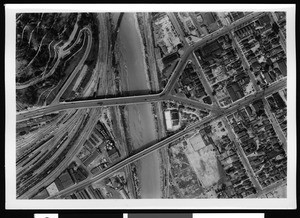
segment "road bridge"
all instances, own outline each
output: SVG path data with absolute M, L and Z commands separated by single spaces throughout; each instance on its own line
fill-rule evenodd
M 19 113 L 17 115 L 17 122 L 18 122 L 34 117 L 67 109 L 69 109 L 69 105 L 73 103 L 73 108 L 99 107 L 110 106 L 122 105 L 127 104 L 144 103 L 154 101 L 165 100 L 158 98 L 163 98 L 167 94 L 169 94 L 174 87 L 177 81 L 180 76 L 182 71 L 185 67 L 190 54 L 202 46 L 216 39 L 220 36 L 232 30 L 244 22 L 248 21 L 261 16 L 265 14 L 264 12 L 255 12 L 233 23 L 229 26 L 227 26 L 205 37 L 186 50 L 179 61 L 176 68 L 173 72 L 167 84 L 162 92 L 158 94 L 152 95 L 146 95 L 125 97 L 106 99 L 95 99 L 82 101 L 81 103 L 70 102 L 66 103 L 65 102 L 52 106 L 52 105 L 28 111 Z
M 174 101 L 174 96 L 170 95 L 180 75 L 186 64 L 188 58 L 192 52 L 204 45 L 216 39 L 220 36 L 235 28 L 242 23 L 252 19 L 263 15 L 265 13 L 253 13 L 235 22 L 231 25 L 223 28 L 211 34 L 187 49 L 182 56 L 176 68 L 173 72 L 166 86 L 162 92 L 158 94 L 121 97 L 97 99 L 92 99 L 80 101 L 58 103 L 57 105 L 52 105 L 17 114 L 17 122 L 41 115 L 55 112 L 72 108 L 86 108 L 101 107 L 122 105 L 152 102 L 166 100 L 170 100 L 170 96 Z M 252 95 L 243 98 L 235 102 L 229 107 L 219 109 L 217 113 L 211 105 L 205 105 L 205 108 L 212 110 L 212 114 L 204 119 L 189 126 L 177 133 L 130 156 L 108 168 L 96 176 L 86 181 L 84 181 L 64 190 L 57 195 L 50 197 L 53 198 L 62 197 L 67 194 L 84 187 L 98 180 L 106 177 L 119 170 L 123 167 L 144 157 L 150 153 L 171 143 L 183 137 L 188 133 L 216 119 L 221 118 L 249 104 L 253 101 L 259 99 L 280 89 L 286 86 L 286 79 L 282 79 L 282 80 L 270 86 L 266 90 L 261 90 Z M 197 103 L 196 107 L 201 109 L 202 105 Z M 27 196 L 33 194 L 33 191 L 26 194 Z M 192 101 L 184 99 L 186 101 Z
M 183 137 L 190 132 L 216 119 L 222 118 L 235 111 L 238 109 L 243 107 L 249 104 L 253 101 L 259 99 L 264 96 L 272 93 L 282 87 L 286 86 L 286 80 L 284 80 L 272 85 L 266 90 L 262 90 L 256 94 L 245 99 L 240 103 L 237 102 L 235 105 L 226 109 L 223 109 L 222 114 L 214 114 L 199 121 L 187 127 L 183 130 L 165 139 L 164 139 L 157 143 L 148 147 L 143 150 L 128 157 L 108 168 L 102 172 L 91 179 L 77 184 L 66 189 L 60 192 L 56 195 L 49 197 L 50 198 L 62 198 L 68 194 L 73 192 L 78 189 L 82 188 L 94 182 L 104 178 L 116 172 L 126 165 L 127 165 L 136 161 L 155 151 L 156 150 L 168 145 L 173 142 Z

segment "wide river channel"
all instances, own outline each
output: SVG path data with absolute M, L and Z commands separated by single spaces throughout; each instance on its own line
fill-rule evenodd
M 120 74 L 122 83 L 127 83 L 127 91 L 134 91 L 149 90 L 149 84 L 147 80 L 147 74 L 146 72 L 144 48 L 138 26 L 136 15 L 133 13 L 125 13 L 122 19 L 118 38 L 124 63 L 126 67 L 126 72 L 121 75 Z M 152 111 L 151 104 L 144 104 L 130 105 L 126 107 L 128 116 L 128 124 L 133 148 L 137 149 L 149 143 L 154 141 L 157 137 L 155 129 L 154 117 Z M 161 198 L 160 183 L 159 156 L 157 152 L 152 153 L 139 161 L 140 167 L 139 174 L 141 186 L 141 198 Z

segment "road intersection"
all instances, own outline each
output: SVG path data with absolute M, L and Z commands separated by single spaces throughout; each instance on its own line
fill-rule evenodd
M 98 180 L 106 177 L 119 170 L 125 166 L 138 160 L 144 157 L 152 152 L 180 139 L 190 132 L 195 130 L 215 119 L 223 118 L 228 114 L 233 112 L 247 105 L 253 101 L 259 99 L 276 91 L 286 86 L 286 79 L 283 79 L 271 85 L 266 90 L 258 90 L 253 94 L 245 97 L 235 102 L 226 108 L 220 108 L 217 104 L 210 105 L 172 95 L 172 92 L 181 74 L 194 51 L 204 45 L 233 30 L 238 26 L 243 23 L 266 14 L 262 12 L 258 12 L 256 13 L 252 13 L 228 26 L 226 26 L 211 34 L 191 46 L 187 47 L 182 55 L 176 68 L 173 72 L 163 91 L 157 94 L 120 97 L 107 98 L 91 99 L 67 102 L 56 102 L 53 104 L 24 112 L 17 113 L 17 122 L 25 121 L 25 120 L 39 116 L 64 110 L 86 108 L 95 108 L 113 106 L 136 104 L 142 103 L 164 101 L 173 100 L 184 103 L 186 105 L 191 105 L 196 108 L 209 111 L 211 112 L 209 116 L 188 126 L 184 129 L 142 150 L 132 154 L 104 170 L 99 174 L 87 180 L 81 182 L 68 188 L 63 190 L 57 194 L 48 198 L 61 198 Z M 26 193 L 25 196 L 30 196 L 36 190 L 36 187 L 42 187 L 42 182 L 40 182 L 30 190 L 32 191 Z M 205 89 L 209 86 L 205 80 L 201 80 L 205 83 Z M 55 170 L 55 176 L 59 170 Z M 211 90 L 209 90 L 209 95 L 211 95 Z M 61 165 L 57 168 L 62 169 Z M 215 104 L 215 99 L 212 100 Z
M 286 81 L 282 80 L 276 84 L 274 84 L 266 90 L 262 90 L 256 94 L 245 99 L 244 99 L 242 103 L 236 102 L 233 106 L 223 110 L 221 115 L 219 114 L 214 114 L 199 121 L 189 126 L 183 130 L 155 144 L 150 146 L 143 150 L 126 158 L 107 169 L 102 172 L 89 180 L 81 182 L 62 191 L 58 194 L 50 197 L 51 198 L 58 198 L 71 193 L 76 190 L 84 187 L 94 182 L 104 178 L 116 172 L 125 166 L 138 160 L 155 151 L 156 150 L 168 145 L 173 142 L 183 137 L 188 133 L 196 129 L 196 128 L 206 124 L 215 119 L 222 118 L 238 109 L 243 107 L 255 100 L 272 93 L 280 88 L 286 86 Z
M 209 35 L 188 48 L 181 57 L 177 66 L 167 84 L 162 92 L 158 94 L 152 95 L 146 95 L 123 97 L 108 98 L 98 99 L 91 99 L 87 100 L 70 102 L 66 103 L 67 102 L 58 103 L 54 105 L 46 106 L 24 112 L 17 113 L 17 122 L 19 122 L 33 117 L 40 116 L 44 114 L 51 113 L 71 108 L 81 108 L 110 106 L 130 104 L 142 103 L 154 101 L 164 97 L 167 93 L 168 95 L 174 87 L 184 68 L 189 57 L 195 50 L 204 45 L 216 39 L 220 36 L 224 34 L 229 32 L 241 24 L 250 20 L 256 17 L 260 17 L 266 13 L 260 12 L 255 12 L 233 23 L 229 26 L 227 26 Z

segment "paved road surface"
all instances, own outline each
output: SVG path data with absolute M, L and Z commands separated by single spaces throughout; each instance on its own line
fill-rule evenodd
M 94 111 L 89 112 L 90 117 L 88 122 L 82 131 L 82 132 L 81 136 L 77 139 L 77 143 L 70 150 L 67 154 L 66 156 L 61 162 L 55 170 L 54 170 L 47 176 L 41 180 L 41 181 L 31 188 L 18 198 L 23 199 L 27 199 L 34 195 L 36 191 L 43 187 L 48 185 L 53 182 L 55 178 L 56 178 L 60 175 L 63 170 L 65 170 L 68 165 L 75 155 L 82 147 L 82 146 L 86 139 L 86 135 L 88 135 L 92 132 L 93 128 L 97 121 L 96 116 L 97 118 L 97 111 L 93 110 Z M 73 131 L 77 131 L 74 128 Z
M 65 83 L 61 89 L 60 89 L 55 98 L 51 104 L 56 104 L 60 101 L 59 100 L 75 77 L 80 69 L 82 69 L 84 63 L 88 56 L 89 55 L 92 43 L 92 33 L 90 29 L 88 28 L 84 28 L 83 30 L 82 28 L 82 33 L 78 35 L 79 38 L 81 35 L 82 34 L 86 34 L 83 41 L 85 42 L 87 36 L 88 45 L 82 58 Z M 84 42 L 83 44 L 80 50 L 83 49 L 84 45 Z M 84 29 L 87 32 L 85 33 L 83 32 Z
M 148 101 L 157 101 L 159 97 L 164 95 L 170 93 L 177 81 L 180 75 L 186 64 L 186 62 L 192 52 L 200 47 L 206 43 L 214 40 L 220 36 L 233 29 L 244 22 L 263 15 L 266 13 L 260 12 L 256 12 L 258 13 L 253 13 L 233 23 L 229 26 L 227 26 L 214 32 L 188 48 L 182 56 L 176 68 L 168 82 L 165 88 L 160 94 L 152 95 L 114 98 L 102 100 L 96 99 L 98 100 L 86 100 L 80 103 L 76 102 L 70 102 L 74 106 L 70 108 L 79 108 L 107 106 L 112 106 L 126 104 L 144 103 Z M 62 103 L 52 106 L 48 106 L 29 111 L 23 112 L 17 114 L 17 122 L 33 117 L 66 109 L 68 109 L 67 103 Z M 97 102 L 95 105 L 95 101 Z
M 196 49 L 204 45 L 204 44 L 214 40 L 225 33 L 232 30 L 244 22 L 251 20 L 255 17 L 261 16 L 265 13 L 260 12 L 258 13 L 253 13 L 235 22 L 229 26 L 227 26 L 207 36 L 187 49 L 182 56 L 180 61 L 163 91 L 159 94 L 113 98 L 98 99 L 70 102 L 65 102 L 21 113 L 17 114 L 17 121 L 21 121 L 26 119 L 45 114 L 73 108 L 88 108 L 110 106 L 129 104 L 133 104 L 157 101 L 168 99 L 171 92 L 186 64 L 186 62 L 192 52 Z M 98 180 L 107 176 L 128 164 L 136 161 L 152 152 L 177 140 L 189 132 L 202 125 L 215 119 L 220 118 L 227 114 L 232 112 L 252 102 L 253 100 L 258 99 L 279 89 L 286 86 L 286 78 L 270 86 L 268 89 L 259 91 L 255 94 L 242 99 L 236 102 L 226 109 L 220 109 L 216 113 L 215 107 L 212 115 L 203 119 L 193 124 L 181 131 L 139 152 L 130 156 L 110 167 L 101 173 L 91 179 L 82 182 L 64 190 L 54 197 L 58 197 L 72 192 L 77 189 L 81 188 Z M 212 109 L 212 106 L 211 106 L 195 102 L 197 103 L 196 108 L 203 108 Z M 26 193 L 27 196 L 35 192 L 31 191 Z M 45 184 L 39 183 L 39 187 Z M 58 172 L 57 169 L 54 171 Z
M 169 95 L 156 94 L 152 95 L 142 95 L 138 96 L 120 97 L 115 98 L 97 99 L 79 101 L 67 102 L 51 105 L 39 108 L 31 111 L 27 111 L 22 113 L 17 114 L 17 122 L 23 121 L 27 119 L 43 115 L 60 111 L 70 109 L 94 108 L 99 107 L 115 106 L 122 105 L 126 105 L 143 103 L 159 101 L 170 100 L 176 100 L 176 97 L 170 97 Z M 214 110 L 218 108 L 214 108 L 210 105 L 205 104 L 200 102 L 194 102 L 197 107 L 204 110 Z M 185 101 L 183 98 L 179 101 Z M 191 100 L 186 100 L 189 101 Z
M 58 194 L 51 197 L 50 198 L 58 197 L 72 192 L 94 182 L 111 174 L 119 170 L 125 166 L 136 161 L 158 149 L 171 143 L 177 140 L 178 140 L 178 138 L 182 137 L 189 132 L 195 129 L 199 124 L 199 122 L 192 125 L 184 130 L 173 135 L 149 147 L 135 154 L 128 157 L 112 166 L 96 176 L 89 180 L 86 180 L 74 186 L 68 187 L 70 188 L 65 189 Z M 209 117 L 202 120 L 201 123 L 208 122 L 215 118 L 216 117 Z
M 185 35 L 181 27 L 180 26 L 179 22 L 176 17 L 174 13 L 172 12 L 168 12 L 170 13 L 167 13 L 169 18 L 171 22 L 175 28 L 175 29 L 184 45 L 185 49 L 186 48 L 189 46 L 184 36 L 185 36 Z
M 16 85 L 16 89 L 23 89 L 33 85 L 43 80 L 52 75 L 55 71 L 55 70 L 59 63 L 61 58 L 65 56 L 70 51 L 73 46 L 73 45 L 70 47 L 65 51 L 64 50 L 65 47 L 69 45 L 69 44 L 73 39 L 76 34 L 75 33 L 76 29 L 77 31 L 77 26 L 78 24 L 76 23 L 70 36 L 70 37 L 66 43 L 58 49 L 56 46 L 62 41 L 59 41 L 54 47 L 56 48 L 53 50 L 57 51 L 55 53 L 55 59 L 57 55 L 58 57 L 54 65 L 49 72 L 46 75 L 42 74 L 44 75 L 40 78 L 31 80 L 24 83 L 17 83 Z M 77 43 L 77 39 L 76 42 L 74 43 Z
M 243 165 L 244 166 L 248 176 L 255 188 L 260 191 L 262 190 L 262 188 L 260 184 L 255 177 L 256 176 L 251 166 L 249 161 L 244 152 L 240 144 L 240 143 L 237 142 L 237 139 L 230 125 L 225 117 L 222 119 L 225 126 L 228 131 L 229 138 L 233 141 L 237 149 L 237 153 L 238 153 Z
M 250 71 L 250 66 L 246 58 L 244 53 L 242 52 L 242 48 L 241 48 L 239 43 L 237 41 L 236 37 L 234 37 L 233 31 L 230 31 L 231 37 L 233 41 L 233 45 L 237 52 L 239 57 L 242 62 L 243 66 L 250 78 L 253 84 L 255 91 L 258 91 L 259 89 L 259 88 L 256 81 L 254 74 Z
M 138 160 L 152 152 L 169 144 L 177 140 L 181 137 L 198 127 L 215 119 L 219 118 L 235 111 L 239 108 L 249 104 L 251 102 L 256 99 L 260 99 L 264 92 L 260 92 L 255 95 L 251 96 L 246 100 L 244 100 L 242 104 L 240 103 L 223 111 L 223 115 L 214 115 L 206 118 L 191 125 L 185 129 L 159 142 L 133 155 L 128 157 L 116 164 L 112 166 L 96 176 L 91 179 L 70 187 L 62 191 L 57 195 L 50 197 L 53 198 L 61 197 L 64 195 L 71 193 L 76 190 L 84 187 L 87 185 L 104 178 L 119 170 L 123 167 Z M 278 87 L 281 87 L 285 85 L 285 81 L 281 81 L 281 83 L 275 84 L 267 90 L 266 89 L 265 94 L 271 93 L 278 89 Z
M 265 110 L 267 113 L 273 127 L 274 127 L 274 131 L 275 131 L 278 137 L 283 144 L 283 148 L 287 153 L 287 140 L 283 132 L 282 131 L 280 126 L 277 120 L 272 112 L 271 113 L 270 107 L 266 99 L 264 97 L 263 102 L 264 100 Z
M 286 180 L 282 180 L 278 182 L 269 186 L 264 188 L 264 189 L 260 191 L 259 190 L 257 194 L 253 194 L 246 197 L 247 198 L 257 198 L 262 195 L 265 194 L 269 193 L 269 192 L 273 191 L 279 187 L 285 184 L 286 184 Z

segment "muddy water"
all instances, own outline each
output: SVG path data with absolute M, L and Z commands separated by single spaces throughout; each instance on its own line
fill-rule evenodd
M 125 66 L 125 72 L 119 76 L 121 76 L 123 90 L 132 92 L 149 90 L 149 85 L 147 78 L 143 47 L 136 17 L 134 13 L 125 13 L 122 20 L 118 37 L 123 59 L 122 65 Z M 137 149 L 155 140 L 157 136 L 156 135 L 154 117 L 152 113 L 151 104 L 144 104 L 128 105 L 126 108 L 128 116 L 128 120 L 127 120 L 133 148 Z M 160 184 L 159 161 L 158 153 L 154 152 L 139 161 L 140 169 L 139 178 L 140 176 L 141 190 L 141 194 L 142 198 L 160 198 Z M 113 16 L 115 21 L 117 16 Z

